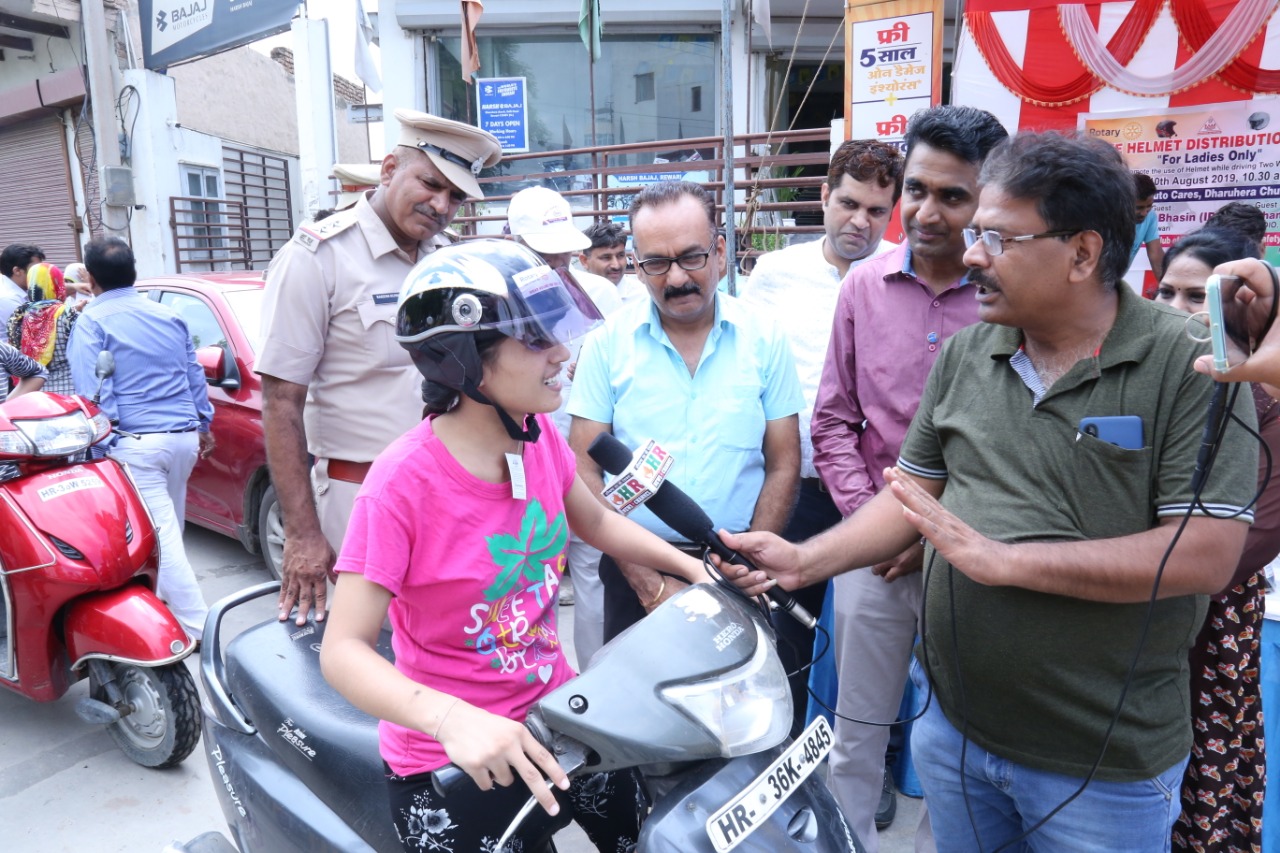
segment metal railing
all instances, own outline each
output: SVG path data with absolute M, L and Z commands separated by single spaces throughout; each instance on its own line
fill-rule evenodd
M 467 237 L 499 231 L 506 218 L 505 206 L 514 193 L 528 186 L 548 186 L 569 199 L 576 217 L 603 219 L 626 213 L 632 197 L 650 182 L 675 179 L 690 172 L 703 172 L 706 179 L 697 181 L 714 196 L 718 212 L 723 213 L 724 170 L 723 141 L 719 136 L 505 155 L 498 168 L 506 173 L 479 179 L 487 198 L 467 203 L 454 221 L 454 230 Z M 735 204 L 739 256 L 751 256 L 779 247 L 794 236 L 808 237 L 822 234 L 820 191 L 828 164 L 829 130 L 821 129 L 749 134 L 734 137 L 735 184 L 741 194 Z M 520 171 L 529 161 L 538 161 L 539 169 Z M 675 153 L 686 158 L 670 162 L 663 156 Z
M 249 221 L 244 204 L 227 200 L 176 196 L 170 198 L 170 227 L 173 233 L 176 272 L 213 271 L 249 268 L 251 262 Z
M 250 237 L 247 246 L 248 262 L 245 267 L 264 269 L 278 250 L 292 238 L 294 228 L 288 158 L 224 144 L 223 158 L 224 194 L 229 200 L 243 204 Z

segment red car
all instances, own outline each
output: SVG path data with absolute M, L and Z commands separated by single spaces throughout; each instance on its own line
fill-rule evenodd
M 187 274 L 146 279 L 137 283 L 137 289 L 177 312 L 186 321 L 208 382 L 208 395 L 215 411 L 212 429 L 216 440 L 214 454 L 198 462 L 188 483 L 186 519 L 198 525 L 237 539 L 252 553 L 261 553 L 268 568 L 278 578 L 283 546 L 283 531 L 278 504 L 267 467 L 262 419 L 261 379 L 253 373 L 259 336 L 264 284 L 261 272 Z

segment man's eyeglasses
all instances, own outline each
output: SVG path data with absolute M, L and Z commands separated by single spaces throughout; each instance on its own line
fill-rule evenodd
M 1029 235 L 1006 237 L 993 230 L 985 230 L 980 233 L 974 228 L 964 228 L 962 234 L 966 248 L 970 248 L 980 241 L 984 250 L 989 256 L 994 257 L 1002 255 L 1004 250 L 1004 244 L 1023 242 L 1039 239 L 1072 236 L 1079 233 L 1081 229 L 1052 231 Z
M 655 257 L 637 261 L 638 267 L 648 275 L 659 276 L 667 273 L 673 263 L 677 264 L 680 268 L 686 271 L 695 271 L 703 269 L 707 263 L 712 250 L 710 246 L 706 251 L 687 253 L 677 258 L 661 257 Z

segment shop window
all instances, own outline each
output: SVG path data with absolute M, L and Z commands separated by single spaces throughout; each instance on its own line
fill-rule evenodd
M 526 79 L 528 145 L 531 152 L 717 136 L 718 39 L 706 34 L 633 35 L 605 36 L 602 56 L 592 69 L 576 31 L 559 36 L 483 36 L 477 39 L 481 70 L 476 77 L 522 77 Z M 429 106 L 431 113 L 477 125 L 477 88 L 461 82 L 458 37 L 437 39 L 432 75 L 440 99 Z M 590 168 L 589 154 L 503 161 L 493 170 L 509 180 L 492 189 L 495 196 L 527 187 L 526 173 L 568 172 Z M 696 159 L 694 150 L 675 144 L 660 151 L 612 156 L 612 165 L 635 165 L 653 162 L 656 156 L 665 161 Z M 590 175 L 541 180 L 559 191 L 590 187 Z M 587 81 L 594 74 L 594 111 Z
M 226 224 L 222 197 L 220 171 L 215 168 L 181 163 L 180 169 L 186 197 L 176 200 L 178 209 L 174 226 L 180 261 L 183 265 L 192 263 L 213 264 L 229 257 Z

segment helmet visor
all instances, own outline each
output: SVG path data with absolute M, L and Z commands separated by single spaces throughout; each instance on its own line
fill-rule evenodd
M 552 269 L 546 265 L 518 272 L 513 276 L 522 310 L 511 316 L 500 310 L 501 317 L 495 327 L 507 335 L 520 341 L 532 349 L 545 350 L 560 344 L 566 344 L 588 333 L 604 320 L 598 308 L 567 269 Z

